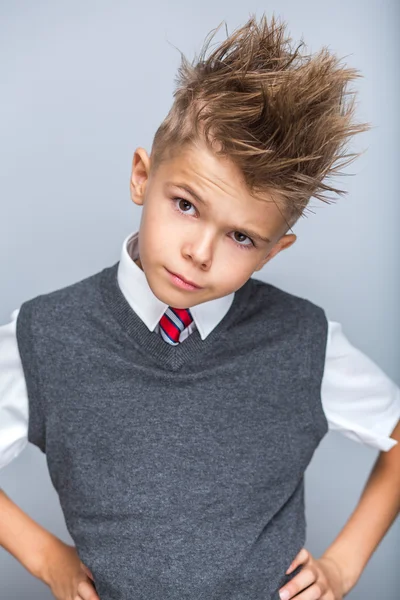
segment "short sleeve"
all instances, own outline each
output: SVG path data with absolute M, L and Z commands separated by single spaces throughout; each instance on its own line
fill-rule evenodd
M 339 323 L 332 321 L 328 321 L 328 332 L 324 372 L 321 388 L 321 400 L 328 423 L 329 429 L 338 431 L 353 440 L 387 452 L 398 442 L 390 437 L 400 417 L 400 389 L 371 359 L 351 344 L 344 334 Z
M 16 324 L 19 310 L 14 310 L 11 316 L 11 322 L 0 327 L 0 469 L 4 467 L 20 454 L 28 442 L 28 397 L 22 365 L 19 353 L 16 332 Z

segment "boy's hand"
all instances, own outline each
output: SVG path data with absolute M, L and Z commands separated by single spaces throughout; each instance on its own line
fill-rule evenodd
M 288 583 L 279 590 L 281 600 L 288 600 L 294 598 L 297 600 L 342 600 L 344 596 L 343 589 L 344 588 L 342 575 L 338 565 L 331 559 L 327 557 L 323 557 L 319 559 L 314 559 L 310 553 L 303 547 L 290 566 L 286 573 L 288 574 L 301 564 L 304 565 L 300 572 Z
M 66 544 L 59 540 L 56 545 L 52 545 L 45 557 L 45 572 L 42 578 L 45 583 L 49 586 L 54 596 L 58 600 L 100 600 L 96 592 L 93 582 L 93 577 L 90 571 L 80 560 L 75 547 Z

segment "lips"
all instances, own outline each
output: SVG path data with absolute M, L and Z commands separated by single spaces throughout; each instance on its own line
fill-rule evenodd
M 181 275 L 177 273 L 169 271 L 172 275 L 174 275 L 178 277 L 183 281 L 186 283 L 195 287 L 199 288 L 202 287 L 193 282 L 185 278 Z

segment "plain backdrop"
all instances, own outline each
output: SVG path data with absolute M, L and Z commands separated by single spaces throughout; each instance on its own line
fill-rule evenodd
M 336 184 L 346 187 L 349 194 L 330 206 L 312 199 L 311 212 L 294 227 L 299 241 L 268 264 L 257 276 L 324 307 L 329 319 L 340 321 L 349 339 L 380 365 L 399 385 L 400 321 L 399 309 L 400 261 L 398 230 L 400 207 L 398 190 L 400 122 L 398 114 L 399 3 L 395 0 L 335 0 L 281 0 L 277 3 L 223 0 L 183 1 L 58 1 L 0 0 L 0 280 L 1 284 L 0 323 L 5 324 L 22 301 L 80 280 L 118 261 L 123 238 L 139 226 L 140 210 L 129 199 L 129 179 L 132 156 L 137 145 L 150 150 L 153 134 L 170 107 L 181 50 L 190 60 L 199 51 L 206 34 L 225 19 L 229 32 L 245 22 L 251 13 L 274 12 L 286 20 L 294 41 L 303 37 L 311 53 L 326 45 L 365 76 L 354 84 L 359 92 L 357 120 L 371 122 L 373 130 L 355 137 L 350 148 L 355 151 L 367 150 Z M 333 540 L 353 510 L 379 451 L 330 432 L 322 441 L 306 473 L 307 547 L 317 558 Z M 51 485 L 44 456 L 31 445 L 0 473 L 0 486 L 32 517 L 67 542 L 73 542 L 67 533 L 56 493 Z M 400 522 L 396 522 L 379 546 L 349 598 L 353 600 L 396 600 L 399 596 Z M 0 550 L 0 600 L 46 600 L 52 597 L 47 587 L 27 573 L 16 560 Z M 225 30 L 222 26 L 215 41 L 224 40 Z

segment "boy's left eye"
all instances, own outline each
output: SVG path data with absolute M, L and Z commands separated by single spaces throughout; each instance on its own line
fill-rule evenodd
M 188 213 L 188 210 L 184 210 L 180 207 L 183 205 L 187 207 L 196 209 L 193 203 L 183 198 L 175 197 L 173 200 L 174 204 L 178 206 L 177 210 L 181 213 Z M 234 240 L 237 246 L 243 249 L 249 249 L 256 246 L 255 245 L 252 239 L 246 235 L 238 231 L 235 231 L 234 234 L 239 236 L 245 239 L 248 239 L 250 243 L 246 244 L 241 243 L 236 239 Z

